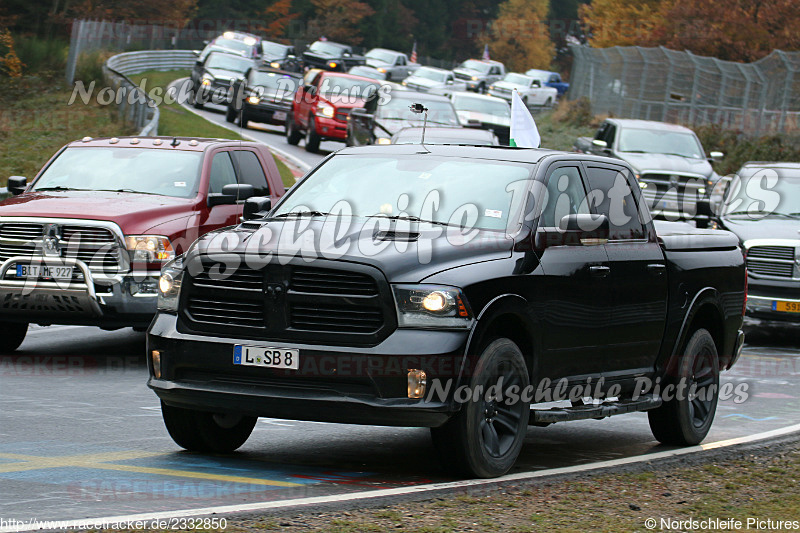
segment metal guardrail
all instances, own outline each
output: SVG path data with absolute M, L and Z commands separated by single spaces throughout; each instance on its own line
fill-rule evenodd
M 189 50 L 148 50 L 150 51 L 130 52 L 118 54 L 108 59 L 103 67 L 104 80 L 107 86 L 111 88 L 117 96 L 115 100 L 120 116 L 124 121 L 141 129 L 139 135 L 158 135 L 159 110 L 156 103 L 140 88 L 129 79 L 128 75 L 152 70 L 165 71 L 191 68 L 196 60 L 196 56 Z

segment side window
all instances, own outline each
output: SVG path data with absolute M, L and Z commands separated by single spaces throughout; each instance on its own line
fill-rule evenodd
M 590 189 L 590 202 L 598 213 L 609 216 L 610 240 L 621 240 L 642 239 L 646 238 L 646 232 L 639 215 L 635 198 L 625 173 L 617 169 L 603 167 L 587 166 L 587 176 Z
M 219 152 L 213 158 L 211 167 L 209 185 L 209 193 L 221 193 L 222 189 L 225 185 L 237 183 L 234 167 L 228 152 Z
M 249 184 L 254 186 L 256 196 L 269 196 L 269 189 L 265 174 L 257 156 L 254 152 L 246 150 L 238 150 L 233 153 L 239 168 L 240 183 L 245 184 Z
M 558 227 L 562 218 L 570 214 L 587 213 L 586 193 L 578 167 L 567 166 L 554 168 L 548 176 L 546 184 L 546 194 L 539 225 L 543 227 Z
M 406 60 L 404 56 L 399 56 L 396 61 L 396 65 L 401 66 L 402 66 L 406 65 Z
M 531 86 L 535 88 L 537 88 L 541 87 L 541 84 L 539 80 L 533 80 Z
M 606 141 L 608 148 L 612 148 L 614 141 L 616 133 L 616 126 L 609 123 L 606 128 L 604 135 L 601 139 Z

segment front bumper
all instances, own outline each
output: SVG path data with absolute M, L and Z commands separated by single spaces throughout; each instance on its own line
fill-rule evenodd
M 324 139 L 344 141 L 347 136 L 347 128 L 346 123 L 335 119 L 318 116 L 316 116 L 314 121 L 317 135 Z
M 281 125 L 285 124 L 287 116 L 291 111 L 291 106 L 282 106 L 277 104 L 261 103 L 255 105 L 245 102 L 244 107 L 244 112 L 248 120 L 271 124 Z
M 54 324 L 87 325 L 112 328 L 123 327 L 147 327 L 156 311 L 157 294 L 141 291 L 144 286 L 156 287 L 159 273 L 143 273 L 137 276 L 119 275 L 96 282 L 89 268 L 81 260 L 62 260 L 82 272 L 83 280 L 39 281 L 7 279 L 7 272 L 13 263 L 24 260 L 29 262 L 31 258 L 11 258 L 0 265 L 0 319 L 9 322 L 25 322 L 47 325 Z
M 746 308 L 746 318 L 753 319 L 762 322 L 770 322 L 786 324 L 800 324 L 800 312 L 777 311 L 777 302 L 787 302 L 795 304 L 800 309 L 800 299 L 770 297 L 756 296 L 748 293 Z
M 492 96 L 503 99 L 509 102 L 512 100 L 512 93 L 508 92 L 499 92 L 495 90 L 490 89 L 488 92 L 489 95 Z
M 148 386 L 166 403 L 174 406 L 213 412 L 232 412 L 254 416 L 327 422 L 397 426 L 436 427 L 446 422 L 459 407 L 451 400 L 461 375 L 468 332 L 464 331 L 427 331 L 398 329 L 375 347 L 329 346 L 279 343 L 259 340 L 213 337 L 177 332 L 177 316 L 159 312 L 149 329 L 147 350 L 150 375 Z M 299 349 L 300 366 L 299 370 L 282 370 L 233 364 L 233 348 L 235 344 Z M 424 399 L 408 399 L 408 374 L 409 369 L 423 369 L 428 377 L 428 388 Z M 151 354 L 154 349 L 160 351 L 161 379 L 154 378 Z M 444 398 L 430 394 L 436 381 L 445 390 L 449 381 L 450 386 Z

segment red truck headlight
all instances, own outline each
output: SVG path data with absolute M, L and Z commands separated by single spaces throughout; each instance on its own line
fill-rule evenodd
M 164 236 L 152 235 L 130 235 L 126 237 L 126 246 L 131 256 L 131 261 L 135 263 L 154 263 L 167 261 L 175 257 L 174 250 L 168 238 Z

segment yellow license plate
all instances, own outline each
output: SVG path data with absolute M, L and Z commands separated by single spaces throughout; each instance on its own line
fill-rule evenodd
M 796 313 L 800 313 L 800 302 L 774 301 L 773 304 L 773 310 L 776 311 L 789 312 Z

